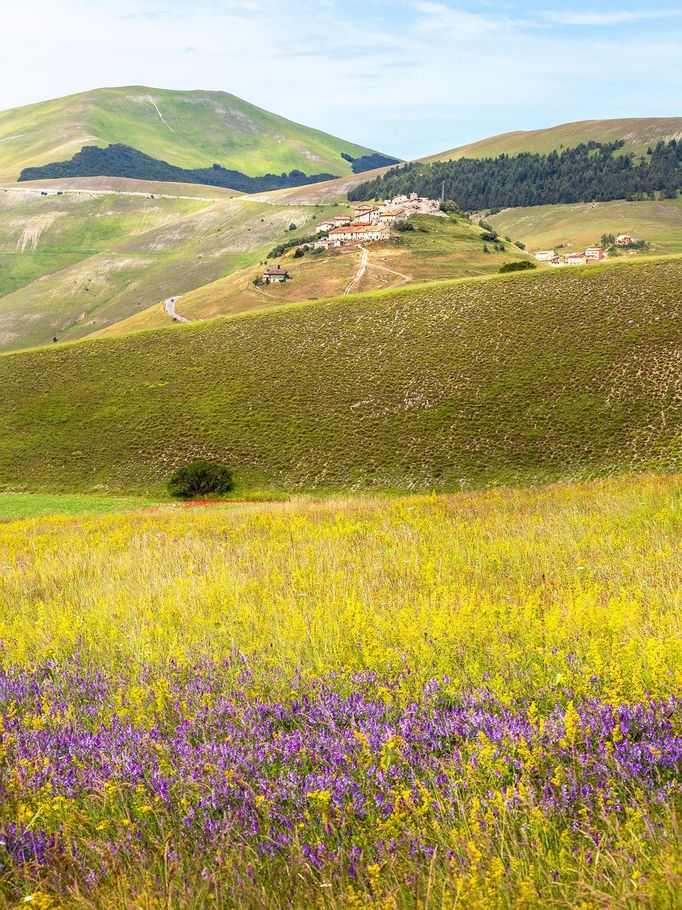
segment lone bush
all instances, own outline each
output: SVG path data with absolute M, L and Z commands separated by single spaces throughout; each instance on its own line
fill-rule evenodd
M 216 493 L 227 493 L 233 490 L 234 484 L 232 474 L 226 466 L 204 460 L 198 460 L 181 467 L 174 472 L 168 483 L 168 490 L 172 497 L 186 499 Z
M 522 271 L 536 269 L 537 267 L 536 263 L 529 260 L 522 260 L 524 261 L 510 262 L 506 263 L 500 267 L 499 272 L 504 273 Z

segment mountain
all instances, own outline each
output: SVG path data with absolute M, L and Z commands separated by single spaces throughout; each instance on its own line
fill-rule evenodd
M 563 148 L 571 148 L 592 141 L 608 143 L 620 140 L 625 141 L 625 151 L 644 154 L 650 146 L 654 146 L 659 142 L 682 138 L 682 117 L 664 118 L 631 118 L 579 121 L 531 131 L 515 131 L 497 135 L 420 159 L 428 163 L 463 158 L 483 158 L 496 157 L 502 154 L 517 155 L 523 152 L 532 152 L 544 154 Z
M 219 459 L 233 468 L 241 490 L 316 490 L 320 489 L 451 490 L 469 486 L 595 476 L 617 471 L 681 469 L 680 443 L 679 352 L 682 342 L 678 289 L 682 280 L 682 257 L 430 285 L 296 306 L 208 322 L 0 356 L 0 476 L 7 489 L 160 491 L 174 467 L 201 456 Z
M 99 89 L 11 110 L 0 113 L 0 181 L 17 180 L 22 170 L 71 159 L 85 147 L 121 145 L 173 167 L 187 169 L 204 169 L 216 164 L 251 177 L 297 170 L 307 174 L 325 173 L 342 176 L 377 163 L 376 152 L 277 116 L 224 92 L 164 90 L 138 86 Z

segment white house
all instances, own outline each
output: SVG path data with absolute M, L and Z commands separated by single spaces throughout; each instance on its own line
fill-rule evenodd
M 332 230 L 335 226 L 335 221 L 326 221 L 316 225 L 316 233 L 328 232 Z
M 572 253 L 567 255 L 565 260 L 568 265 L 584 265 L 587 261 L 585 253 Z
M 388 226 L 380 223 L 376 224 L 367 224 L 355 222 L 347 226 L 340 226 L 331 231 L 329 236 L 331 241 L 340 245 L 347 243 L 376 241 L 385 240 L 390 237 L 390 232 Z
M 391 209 L 384 210 L 380 213 L 379 218 L 382 221 L 388 224 L 393 224 L 400 221 L 404 221 L 406 217 L 404 210 L 399 208 Z
M 540 251 L 534 254 L 534 258 L 539 261 L 548 262 L 554 259 L 556 254 L 555 255 L 554 249 L 550 251 Z
M 616 239 L 616 244 L 620 246 L 627 246 L 637 242 L 633 236 L 625 234 L 621 234 Z

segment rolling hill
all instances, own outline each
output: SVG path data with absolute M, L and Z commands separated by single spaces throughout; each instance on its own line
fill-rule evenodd
M 565 250 L 582 249 L 597 242 L 603 234 L 628 234 L 647 241 L 649 251 L 654 254 L 682 253 L 682 197 L 675 200 L 654 200 L 631 202 L 617 200 L 608 202 L 537 206 L 521 208 L 509 208 L 487 219 L 500 234 L 511 234 L 525 243 L 529 250 L 534 251 L 561 247 Z
M 184 196 L 184 187 L 176 188 L 178 197 L 141 193 L 136 182 L 115 181 L 116 191 L 107 181 L 104 193 L 77 192 L 65 185 L 62 196 L 15 188 L 0 188 L 0 350 L 13 350 L 50 342 L 54 336 L 64 340 L 80 338 L 122 320 L 170 296 L 192 290 L 245 267 L 255 265 L 275 245 L 293 234 L 288 229 L 295 222 L 301 235 L 310 232 L 312 221 L 336 210 L 296 206 L 275 206 L 238 197 L 211 200 Z
M 254 286 L 253 280 L 262 272 L 261 268 L 249 267 L 185 294 L 178 306 L 181 315 L 191 320 L 203 319 L 278 306 L 285 304 L 362 292 L 385 290 L 413 283 L 490 275 L 498 272 L 502 264 L 529 258 L 512 243 L 501 241 L 505 248 L 503 252 L 496 249 L 494 244 L 484 244 L 481 238 L 482 228 L 463 219 L 453 217 L 417 216 L 409 220 L 415 231 L 393 233 L 389 241 L 369 244 L 366 268 L 362 269 L 363 255 L 358 248 L 344 248 L 321 253 L 309 252 L 299 259 L 292 250 L 276 260 L 289 269 L 291 281 L 265 288 Z M 161 305 L 156 305 L 97 333 L 109 335 L 166 325 L 168 320 Z
M 545 154 L 563 148 L 571 148 L 590 141 L 606 143 L 624 139 L 626 151 L 643 154 L 658 142 L 682 138 L 682 117 L 665 118 L 630 118 L 580 121 L 537 130 L 508 132 L 451 149 L 423 159 L 426 163 L 463 158 L 488 158 L 506 154 L 511 156 L 526 152 Z
M 279 173 L 297 169 L 307 174 L 325 172 L 340 176 L 352 174 L 352 163 L 344 157 L 359 158 L 373 154 L 371 150 L 295 123 L 263 110 L 224 92 L 194 91 L 183 92 L 137 86 L 100 89 L 15 109 L 0 113 L 0 181 L 15 181 L 23 169 L 67 160 L 86 146 L 104 147 L 121 143 L 153 158 L 186 169 L 209 168 L 215 163 L 253 177 L 272 172 Z
M 141 492 L 160 491 L 174 467 L 196 457 L 218 458 L 233 467 L 240 490 L 439 489 L 603 475 L 618 471 L 679 470 L 682 462 L 682 391 L 680 387 L 682 336 L 678 289 L 682 280 L 682 257 L 457 282 L 333 300 L 117 338 L 86 341 L 0 356 L 0 478 L 5 489 Z

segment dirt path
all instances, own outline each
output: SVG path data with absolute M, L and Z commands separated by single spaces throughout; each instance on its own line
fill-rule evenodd
M 186 323 L 192 321 L 178 314 L 175 309 L 175 305 L 179 297 L 168 297 L 164 302 L 164 312 L 175 321 Z
M 393 274 L 402 279 L 391 287 L 398 287 L 404 284 L 412 281 L 412 277 L 399 272 L 382 265 L 368 263 L 368 267 Z
M 365 275 L 369 262 L 369 251 L 366 247 L 358 246 L 362 253 L 359 267 L 354 277 L 344 291 L 344 295 L 348 295 L 352 293 L 353 289 L 357 286 Z

